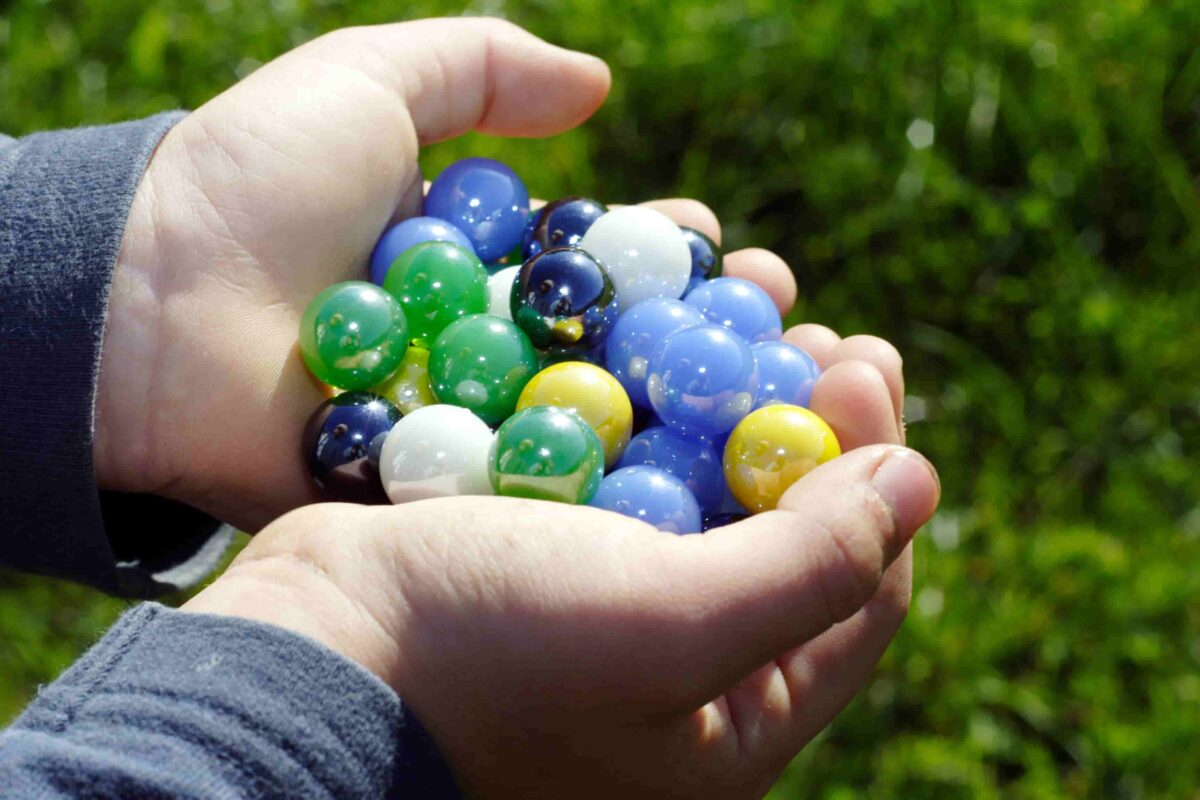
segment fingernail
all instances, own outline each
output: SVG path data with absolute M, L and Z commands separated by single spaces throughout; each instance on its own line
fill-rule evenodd
M 935 470 L 928 460 L 914 451 L 901 448 L 897 448 L 889 452 L 872 477 L 872 484 L 891 510 L 898 534 L 903 542 L 907 542 L 920 526 L 928 520 L 936 507 L 940 494 L 940 481 Z

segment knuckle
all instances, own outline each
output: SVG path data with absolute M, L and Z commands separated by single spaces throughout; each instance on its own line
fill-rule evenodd
M 356 514 L 362 513 L 363 507 L 351 504 L 335 503 L 318 503 L 294 509 L 269 524 L 255 536 L 246 552 L 265 555 L 287 549 L 312 546 L 313 541 L 339 526 L 344 526 Z
M 849 511 L 832 520 L 817 523 L 819 534 L 823 539 L 818 573 L 822 595 L 830 621 L 839 621 L 850 616 L 872 598 L 879 584 L 885 559 L 886 542 L 892 537 L 893 524 L 890 513 L 879 494 L 870 490 L 859 492 Z
M 857 537 L 848 534 L 847 527 L 840 525 L 820 524 L 819 529 L 824 539 L 817 573 L 826 616 L 830 624 L 846 619 L 868 600 L 875 577 L 869 567 L 868 559 L 861 554 Z

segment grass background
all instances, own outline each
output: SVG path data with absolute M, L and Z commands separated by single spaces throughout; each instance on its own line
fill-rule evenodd
M 1200 5 L 1188 0 L 921 2 L 914 0 L 747 0 L 743 2 L 449 1 L 217 0 L 10 0 L 0 12 L 0 129 L 10 133 L 110 121 L 201 103 L 262 63 L 317 34 L 344 25 L 462 12 L 503 15 L 554 41 L 600 54 L 614 67 L 615 86 L 608 104 L 583 129 L 546 141 L 502 141 L 470 136 L 426 153 L 426 174 L 467 153 L 509 160 L 543 198 L 575 193 L 620 200 L 679 194 L 700 197 L 725 219 L 727 247 L 772 247 L 794 266 L 803 298 L 793 318 L 890 337 L 906 356 L 910 436 L 943 470 L 944 507 L 919 540 L 912 615 L 868 688 L 827 732 L 796 759 L 772 797 L 1199 797 L 1200 771 L 1200 281 L 1196 280 L 1200 241 Z M 123 603 L 64 584 L 0 573 L 0 722 L 11 717 L 123 609 Z

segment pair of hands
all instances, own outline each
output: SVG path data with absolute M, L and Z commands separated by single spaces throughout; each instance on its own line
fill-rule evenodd
M 791 757 L 835 716 L 865 681 L 905 615 L 910 592 L 912 535 L 936 507 L 940 487 L 929 462 L 903 447 L 901 361 L 894 348 L 873 336 L 842 339 L 821 325 L 800 325 L 784 335 L 824 367 L 811 407 L 832 425 L 846 453 L 793 486 L 778 509 L 703 536 L 677 537 L 607 512 L 498 497 L 434 499 L 397 508 L 315 504 L 296 445 L 300 429 L 324 395 L 302 366 L 296 343 L 298 318 L 311 296 L 333 282 L 361 277 L 375 240 L 389 222 L 419 213 L 423 187 L 418 148 L 472 129 L 505 136 L 545 136 L 577 126 L 600 105 L 609 87 L 608 69 L 596 58 L 556 48 L 503 21 L 460 18 L 337 31 L 279 58 L 187 117 L 164 138 L 138 189 L 113 281 L 97 400 L 95 464 L 102 487 L 174 496 L 258 535 L 225 574 L 186 605 L 184 610 L 249 617 L 306 634 L 367 667 L 396 689 L 429 728 L 467 793 L 526 796 L 740 796 L 764 793 Z M 782 260 L 764 250 L 728 253 L 725 271 L 760 283 L 784 311 L 795 301 L 796 285 Z M 692 201 L 666 200 L 654 206 L 720 241 L 719 225 L 709 209 Z

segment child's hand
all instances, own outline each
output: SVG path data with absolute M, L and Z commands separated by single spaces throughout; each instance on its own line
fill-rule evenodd
M 305 421 L 324 397 L 297 354 L 299 316 L 315 293 L 337 281 L 365 278 L 368 256 L 388 221 L 418 214 L 423 200 L 418 147 L 474 129 L 497 135 L 538 136 L 565 131 L 586 119 L 602 101 L 610 84 L 606 66 L 595 58 L 554 47 L 507 23 L 489 19 L 446 19 L 337 31 L 286 54 L 188 116 L 163 140 L 138 189 L 113 281 L 100 375 L 94 453 L 98 481 L 103 488 L 157 492 L 182 500 L 251 531 L 291 509 L 317 500 L 306 477 L 298 443 Z M 728 255 L 727 272 L 759 281 L 785 309 L 795 300 L 795 284 L 782 261 L 763 250 Z M 691 201 L 665 201 L 657 206 L 675 219 L 719 237 L 717 222 L 706 208 Z
M 433 734 L 465 789 L 480 796 L 549 797 L 743 797 L 762 795 L 792 756 L 831 720 L 865 681 L 904 617 L 909 598 L 912 534 L 932 513 L 940 493 L 934 472 L 922 458 L 896 444 L 902 438 L 896 415 L 902 380 L 896 351 L 866 336 L 841 341 L 828 329 L 806 325 L 788 334 L 827 367 L 813 394 L 812 408 L 830 422 L 848 453 L 808 474 L 785 495 L 778 509 L 701 536 L 676 537 L 622 516 L 587 508 L 495 497 L 446 498 L 387 508 L 329 504 L 299 509 L 264 529 L 221 578 L 185 606 L 185 610 L 242 616 L 275 624 L 311 636 L 369 668 L 398 690 Z

